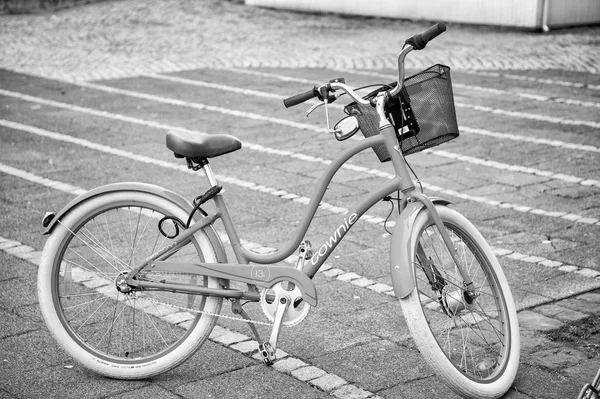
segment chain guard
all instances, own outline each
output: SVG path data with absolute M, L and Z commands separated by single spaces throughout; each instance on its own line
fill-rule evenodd
M 264 289 L 261 294 L 261 307 L 266 317 L 272 322 L 275 320 L 275 314 L 280 297 L 289 297 L 290 303 L 283 318 L 282 324 L 285 326 L 290 327 L 298 324 L 304 320 L 310 310 L 311 306 L 303 300 L 301 291 L 298 287 L 294 287 L 291 291 L 283 287 L 293 284 L 286 282 L 280 282 L 268 289 Z M 271 294 L 275 296 L 275 298 L 271 303 L 267 299 L 267 294 Z

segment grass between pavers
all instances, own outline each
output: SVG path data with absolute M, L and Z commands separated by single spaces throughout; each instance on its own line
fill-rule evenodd
M 104 1 L 106 0 L 0 0 L 0 14 L 25 14 L 49 12 L 97 2 Z
M 570 323 L 562 327 L 547 334 L 548 338 L 554 341 L 566 343 L 577 348 L 590 359 L 600 357 L 600 320 L 596 317 L 591 317 L 572 323 Z

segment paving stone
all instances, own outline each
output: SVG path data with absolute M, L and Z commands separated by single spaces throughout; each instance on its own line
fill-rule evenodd
M 598 293 L 585 293 L 587 294 L 580 295 L 575 298 L 579 299 L 584 300 L 589 302 L 596 303 L 600 304 L 600 294 Z
M 562 375 L 564 375 L 574 381 L 577 381 L 579 386 L 583 387 L 587 383 L 592 383 L 597 373 L 600 371 L 598 361 L 597 359 L 593 358 L 575 365 L 566 367 L 560 371 Z
M 389 285 L 380 283 L 375 283 L 377 284 L 370 285 L 368 288 L 373 291 L 380 293 L 383 293 L 387 291 L 392 291 L 393 289 L 393 287 Z
M 372 394 L 371 392 L 367 391 L 353 385 L 345 385 L 338 389 L 333 392 L 332 395 L 341 399 L 362 399 L 370 397 Z
M 221 333 L 214 337 L 211 334 L 211 339 L 226 346 L 236 343 L 244 341 L 251 339 L 246 335 L 231 331 L 227 331 L 222 333 Z
M 335 277 L 345 273 L 344 271 L 336 268 L 332 268 L 322 273 L 326 276 L 329 277 Z
M 351 283 L 360 287 L 367 287 L 375 283 L 374 281 L 364 277 L 361 277 L 361 278 L 351 281 Z
M 563 323 L 558 320 L 548 317 L 536 312 L 526 310 L 518 313 L 519 325 L 522 329 L 523 328 L 541 331 L 551 331 L 559 328 L 563 326 Z
M 5 251 L 10 254 L 18 257 L 23 258 L 23 256 L 22 255 L 34 252 L 34 248 L 24 245 L 19 245 L 21 246 L 17 246 L 4 249 L 4 251 Z
M 530 353 L 534 353 L 542 348 L 547 348 L 556 347 L 556 343 L 550 340 L 542 333 L 534 330 L 524 329 L 520 329 L 521 344 L 521 348 L 523 359 L 527 359 Z
M 336 278 L 339 280 L 344 281 L 349 281 L 357 279 L 361 277 L 361 276 L 353 272 L 349 272 L 337 276 Z
M 299 359 L 291 357 L 289 357 L 282 360 L 277 361 L 271 366 L 281 372 L 291 372 L 299 368 L 308 366 L 306 363 Z
M 561 370 L 567 367 L 579 364 L 587 360 L 587 356 L 581 352 L 575 349 L 562 347 L 557 348 L 545 349 L 531 354 L 527 359 L 532 362 L 532 365 L 541 366 L 551 370 Z
M 0 250 L 6 250 L 10 248 L 16 247 L 22 245 L 21 243 L 17 241 L 8 240 L 6 241 L 0 242 Z
M 514 385 L 513 385 L 517 391 L 534 398 L 547 399 L 556 399 L 575 398 L 582 386 L 572 380 L 565 377 L 555 371 L 549 370 L 544 370 L 537 367 L 522 364 L 519 369 Z
M 535 308 L 535 311 L 551 318 L 557 319 L 564 322 L 573 322 L 581 320 L 590 316 L 588 314 L 582 313 L 572 309 L 562 307 L 558 304 L 543 305 Z
M 314 385 L 327 392 L 335 389 L 347 384 L 347 381 L 340 377 L 336 375 L 330 374 L 326 374 L 321 377 L 311 380 L 310 383 Z
M 596 278 L 600 276 L 600 271 L 595 270 L 587 268 L 582 268 L 578 270 L 576 270 L 573 272 L 589 278 Z
M 314 366 L 307 366 L 309 367 L 300 368 L 295 370 L 291 372 L 292 376 L 302 381 L 307 381 L 315 379 L 320 377 L 326 374 L 326 371 L 323 370 Z
M 258 342 L 253 340 L 249 340 L 249 341 L 240 342 L 232 345 L 229 347 L 232 349 L 245 354 L 250 353 L 251 353 L 258 350 Z
M 593 302 L 572 298 L 560 301 L 560 306 L 564 307 L 584 313 L 591 314 L 596 316 L 600 315 L 600 303 Z

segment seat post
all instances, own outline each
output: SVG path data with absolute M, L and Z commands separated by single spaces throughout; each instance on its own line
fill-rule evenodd
M 207 159 L 202 164 L 202 168 L 212 188 L 213 187 L 218 185 L 217 181 L 215 175 L 214 175 L 210 166 Z

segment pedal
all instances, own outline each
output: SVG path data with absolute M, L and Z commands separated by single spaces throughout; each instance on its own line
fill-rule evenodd
M 259 353 L 263 361 L 266 365 L 271 365 L 276 359 L 275 351 L 269 342 L 266 342 L 258 345 Z

